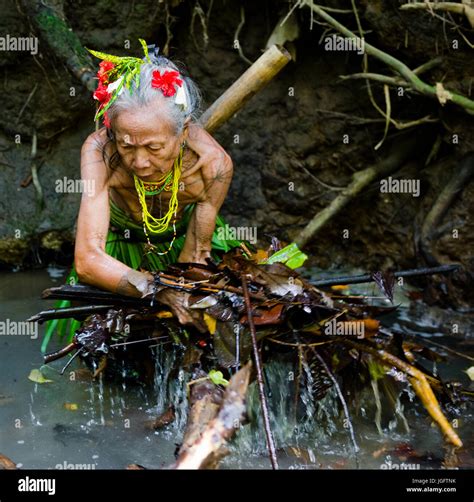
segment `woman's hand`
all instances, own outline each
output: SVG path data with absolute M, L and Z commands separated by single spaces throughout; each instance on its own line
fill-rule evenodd
M 206 333 L 208 330 L 201 313 L 199 309 L 189 309 L 189 298 L 190 294 L 185 292 L 175 290 L 170 288 L 166 288 L 155 295 L 156 300 L 170 307 L 175 316 L 177 317 L 180 324 L 185 325 L 191 325 L 197 328 L 202 333 Z

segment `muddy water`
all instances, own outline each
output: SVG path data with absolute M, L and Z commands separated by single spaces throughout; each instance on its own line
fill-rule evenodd
M 37 340 L 30 336 L 0 336 L 0 451 L 25 468 L 61 469 L 65 468 L 88 469 L 124 468 L 128 464 L 137 463 L 150 468 L 159 468 L 170 464 L 174 458 L 174 452 L 181 439 L 186 416 L 186 400 L 185 385 L 189 376 L 179 372 L 177 380 L 170 375 L 174 355 L 160 347 L 155 349 L 156 370 L 155 385 L 148 386 L 119 382 L 90 381 L 81 370 L 81 363 L 76 361 L 62 377 L 59 373 L 65 361 L 58 361 L 43 368 L 40 344 L 44 327 L 40 327 Z M 300 390 L 303 406 L 297 419 L 291 406 L 291 368 L 282 360 L 266 366 L 266 378 L 269 384 L 273 429 L 277 443 L 280 466 L 287 469 L 327 468 L 332 469 L 356 468 L 357 462 L 361 468 L 439 468 L 453 455 L 409 390 L 399 387 L 398 413 L 382 413 L 379 432 L 375 424 L 376 409 L 373 389 L 369 387 L 361 397 L 357 409 L 350 409 L 358 448 L 357 458 L 334 389 L 319 402 L 312 401 L 308 388 Z M 45 288 L 63 283 L 60 271 L 54 270 L 31 272 L 5 273 L 0 275 L 0 320 L 20 321 L 54 304 L 40 299 L 40 293 Z M 262 428 L 246 424 L 241 430 L 231 448 L 232 454 L 223 462 L 223 468 L 269 468 Z M 474 467 L 471 453 L 474 447 L 472 410 L 467 409 L 458 418 L 458 432 L 467 447 L 457 454 L 459 467 Z M 460 380 L 467 388 L 471 384 L 465 372 L 472 362 L 456 357 L 433 368 L 444 378 Z M 447 338 L 431 328 L 429 335 L 410 317 L 410 331 L 465 352 L 468 347 L 462 338 Z M 157 432 L 148 430 L 145 424 L 166 409 L 171 402 L 177 410 L 175 422 Z M 401 293 L 396 302 L 406 302 L 390 323 L 405 330 L 404 321 L 407 316 L 406 297 Z M 249 406 L 255 425 L 260 421 L 257 391 L 252 387 L 249 397 Z M 40 384 L 27 379 L 31 369 L 40 369 L 51 382 Z M 378 296 L 372 286 L 362 286 L 357 292 Z

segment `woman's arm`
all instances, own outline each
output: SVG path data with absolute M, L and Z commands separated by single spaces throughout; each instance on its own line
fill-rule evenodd
M 102 151 L 107 141 L 105 128 L 90 135 L 86 140 L 81 151 L 81 178 L 94 188 L 92 193 L 83 193 L 81 201 L 78 219 L 75 250 L 75 267 L 80 281 L 104 289 L 129 296 L 140 297 L 147 292 L 152 275 L 136 271 L 105 253 L 105 246 L 108 233 L 110 213 L 108 187 L 108 171 L 103 159 Z
M 233 165 L 230 157 L 221 147 L 210 162 L 203 166 L 201 170 L 205 187 L 201 196 L 201 200 L 197 202 L 188 226 L 184 245 L 178 260 L 180 262 L 190 262 L 206 264 L 206 257 L 211 257 L 211 246 L 212 236 L 215 229 L 216 218 L 227 194 L 233 175 Z

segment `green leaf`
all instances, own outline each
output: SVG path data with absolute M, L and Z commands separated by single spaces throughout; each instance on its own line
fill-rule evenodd
M 382 365 L 377 361 L 370 359 L 368 361 L 368 368 L 371 378 L 376 381 L 384 377 L 386 373 L 385 370 L 384 366 Z
M 141 44 L 143 48 L 146 59 L 148 63 L 151 63 L 151 58 L 150 60 L 149 54 L 148 47 L 144 39 L 139 39 L 139 41 Z
M 45 378 L 39 369 L 32 369 L 28 377 L 28 379 L 36 383 L 42 384 L 47 383 L 51 383 L 54 381 Z
M 104 61 L 109 61 L 117 65 L 122 65 L 134 63 L 137 64 L 141 64 L 144 62 L 140 58 L 125 56 L 126 57 L 112 55 L 97 51 L 86 48 L 90 53 L 99 59 L 106 60 Z
M 258 263 L 263 264 L 282 263 L 293 269 L 301 267 L 308 257 L 308 256 L 299 249 L 296 243 L 292 243 L 287 246 L 273 254 L 267 259 Z
M 227 386 L 230 382 L 223 377 L 223 373 L 220 371 L 215 370 L 211 370 L 208 374 L 208 378 L 216 385 L 220 385 Z

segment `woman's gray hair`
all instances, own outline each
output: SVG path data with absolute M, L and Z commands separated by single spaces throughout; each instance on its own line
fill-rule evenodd
M 150 105 L 166 113 L 169 118 L 176 128 L 176 135 L 182 132 L 185 120 L 190 116 L 192 121 L 197 121 L 200 113 L 201 99 L 201 92 L 195 83 L 185 72 L 184 67 L 182 70 L 167 58 L 162 56 L 157 56 L 150 54 L 151 63 L 145 62 L 140 66 L 140 79 L 138 89 L 133 78 L 130 91 L 125 88 L 112 104 L 107 111 L 110 120 L 113 121 L 121 111 L 126 110 L 135 109 Z M 161 90 L 153 87 L 152 88 L 153 72 L 157 70 L 162 71 L 178 71 L 186 97 L 187 109 L 183 109 L 182 105 L 175 103 L 176 95 L 168 97 L 164 96 Z

